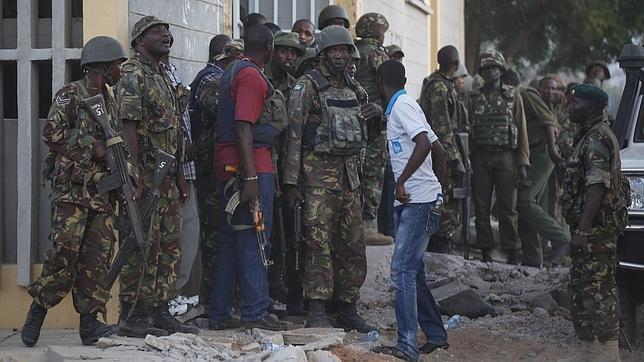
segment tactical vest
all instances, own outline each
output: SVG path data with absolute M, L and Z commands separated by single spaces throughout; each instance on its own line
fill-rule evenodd
M 221 68 L 213 64 L 209 64 L 200 71 L 190 85 L 191 92 L 188 104 L 188 109 L 191 127 L 191 135 L 193 140 L 198 140 L 204 130 L 204 126 L 202 120 L 202 111 L 199 102 L 199 98 L 198 89 L 204 77 L 216 73 L 222 72 Z
M 271 84 L 258 67 L 251 60 L 243 59 L 230 64 L 227 68 L 221 78 L 220 85 L 218 112 L 218 119 L 215 129 L 215 143 L 222 144 L 233 144 L 237 142 L 236 138 L 234 112 L 235 114 L 235 102 L 231 99 L 230 91 L 235 74 L 244 68 L 251 67 L 255 68 L 264 79 L 268 87 L 269 94 L 264 103 L 264 109 L 258 121 L 253 127 L 253 143 L 254 147 L 278 147 L 281 142 L 281 138 L 283 131 L 287 128 L 286 103 L 281 92 L 275 90 Z
M 618 156 L 619 146 L 615 135 L 605 122 L 601 121 L 595 125 L 582 136 L 576 144 L 570 157 L 567 161 L 564 173 L 564 187 L 565 191 L 559 198 L 562 208 L 562 213 L 567 223 L 574 226 L 579 223 L 586 198 L 585 174 L 580 156 L 581 149 L 592 133 L 602 133 L 611 141 L 611 176 L 610 187 L 606 189 L 598 210 L 593 221 L 593 226 L 599 226 L 620 232 L 623 231 L 628 221 L 627 209 L 631 205 L 630 186 L 628 178 L 621 173 L 621 163 Z
M 456 96 L 453 82 L 444 78 L 444 77 L 437 72 L 431 73 L 431 75 L 424 79 L 421 94 L 428 91 L 430 86 L 435 82 L 439 82 L 444 83 L 448 90 L 448 110 L 450 119 L 453 119 L 454 115 L 457 110 L 456 105 Z M 426 116 L 430 118 L 431 112 L 431 101 L 426 105 L 430 109 L 425 110 Z
M 307 120 L 304 129 L 302 142 L 304 147 L 319 153 L 342 156 L 359 154 L 362 148 L 366 146 L 366 130 L 364 122 L 360 116 L 360 105 L 356 93 L 360 87 L 349 77 L 345 75 L 345 80 L 349 86 L 340 88 L 333 87 L 317 70 L 311 70 L 306 76 L 312 81 L 316 89 L 320 104 L 320 112 L 319 117 L 313 117 Z
M 479 92 L 473 93 L 470 100 L 472 114 L 470 115 L 472 122 L 471 132 L 474 145 L 484 147 L 490 147 L 510 149 L 516 149 L 518 144 L 518 129 L 515 124 L 513 113 L 515 105 L 515 92 L 513 87 L 503 86 L 498 99 L 492 103 L 483 93 Z

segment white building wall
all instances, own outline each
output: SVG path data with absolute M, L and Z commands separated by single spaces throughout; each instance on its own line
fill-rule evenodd
M 413 97 L 418 97 L 422 83 L 422 79 L 428 75 L 428 50 L 430 46 L 428 34 L 428 18 L 427 13 L 417 6 L 411 4 L 407 1 L 399 0 L 364 0 L 360 15 L 369 12 L 377 12 L 383 14 L 388 20 L 390 27 L 385 36 L 384 45 L 396 44 L 400 46 L 405 54 L 403 61 L 406 69 L 407 79 L 407 91 Z
M 210 40 L 213 36 L 224 32 L 225 18 L 225 0 L 129 0 L 129 16 L 130 30 L 139 19 L 147 15 L 153 15 L 169 23 L 174 40 L 170 56 L 171 63 L 177 66 L 183 83 L 189 84 L 200 69 L 204 67 L 208 58 L 208 49 Z
M 439 0 L 439 11 L 437 12 L 439 33 L 438 40 L 437 49 L 447 45 L 454 45 L 458 50 L 462 61 L 464 60 L 465 46 L 465 42 L 464 5 L 464 0 Z

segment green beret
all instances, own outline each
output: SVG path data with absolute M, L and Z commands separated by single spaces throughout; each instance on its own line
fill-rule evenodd
M 299 57 L 303 56 L 305 52 L 305 48 L 300 44 L 299 39 L 299 35 L 294 32 L 278 31 L 274 36 L 274 47 L 280 46 L 289 47 L 295 49 Z
M 572 88 L 571 93 L 572 96 L 588 100 L 605 106 L 608 102 L 608 96 L 606 92 L 599 87 L 594 85 L 588 84 L 578 84 Z
M 159 24 L 164 25 L 168 28 L 168 23 L 161 20 L 154 16 L 145 16 L 136 22 L 132 30 L 131 35 L 131 46 L 134 47 L 135 45 L 135 40 L 140 36 L 148 29 L 153 26 Z

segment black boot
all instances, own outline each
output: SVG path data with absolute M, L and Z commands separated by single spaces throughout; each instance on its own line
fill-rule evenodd
M 163 305 L 152 310 L 150 317 L 150 321 L 153 326 L 164 330 L 171 334 L 178 332 L 183 333 L 199 334 L 199 328 L 195 326 L 184 324 L 180 322 L 175 318 L 171 316 L 168 310 L 167 304 L 163 304 Z
M 33 347 L 37 342 L 39 338 L 41 328 L 48 310 L 39 305 L 34 302 L 32 302 L 26 318 L 25 322 L 21 331 L 21 338 L 24 345 L 28 347 Z
M 127 319 L 131 304 L 121 303 L 121 312 L 118 327 L 118 335 L 121 336 L 137 338 L 144 338 L 149 334 L 156 336 L 166 336 L 170 334 L 163 329 L 156 328 L 149 323 L 145 314 L 140 307 L 136 307 L 131 316 Z
M 333 327 L 327 318 L 325 307 L 325 302 L 321 300 L 309 300 L 309 306 L 308 317 L 304 328 L 329 328 Z
M 97 320 L 96 312 L 93 314 L 81 314 L 80 319 L 79 334 L 83 345 L 93 345 L 102 337 L 107 337 L 114 334 L 118 331 L 118 325 L 107 325 Z
M 356 330 L 361 333 L 367 333 L 373 330 L 377 330 L 378 329 L 374 326 L 367 324 L 365 320 L 358 314 L 356 304 L 355 302 L 351 303 L 339 302 L 339 311 L 338 316 L 336 319 L 336 323 L 338 327 L 343 328 L 347 331 Z
M 293 293 L 289 293 L 289 297 L 286 306 L 286 311 L 288 316 L 304 316 L 304 301 L 303 296 Z
M 506 250 L 507 258 L 507 263 L 513 265 L 518 265 L 518 261 L 517 250 Z
M 481 249 L 482 257 L 482 262 L 486 262 L 492 263 L 493 261 L 491 254 L 491 253 L 493 249 L 491 248 L 483 248 Z

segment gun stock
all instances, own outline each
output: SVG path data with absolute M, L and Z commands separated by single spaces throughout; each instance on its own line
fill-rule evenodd
M 465 174 L 463 177 L 461 190 L 458 198 L 461 199 L 462 205 L 461 211 L 462 223 L 462 238 L 464 245 L 464 258 L 469 260 L 469 231 L 470 209 L 471 187 L 471 164 L 469 158 L 469 142 L 467 133 L 455 133 L 455 138 L 459 152 L 461 156 L 465 170 Z

